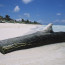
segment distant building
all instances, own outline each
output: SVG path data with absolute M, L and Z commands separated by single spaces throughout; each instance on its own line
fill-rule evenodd
M 0 22 L 1 23 L 2 23 L 1 19 Z
M 5 23 L 5 21 L 1 21 L 0 19 L 0 23 Z
M 5 21 L 2 21 L 2 23 L 5 23 Z

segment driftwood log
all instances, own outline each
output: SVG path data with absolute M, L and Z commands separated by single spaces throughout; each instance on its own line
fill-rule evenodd
M 50 44 L 62 42 L 65 42 L 65 32 L 54 32 L 51 30 L 52 28 L 49 30 L 39 31 L 35 33 L 27 35 L 14 38 L 3 40 L 0 41 L 0 52 L 4 54 L 9 53 L 9 52 L 21 49 L 25 49 L 39 46 Z M 48 28 L 50 28 L 49 26 Z

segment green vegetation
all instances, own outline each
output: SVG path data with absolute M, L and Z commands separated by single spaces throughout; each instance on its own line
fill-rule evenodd
M 32 22 L 27 19 L 27 20 L 22 19 L 19 21 L 15 20 L 11 18 L 10 17 L 9 15 L 5 15 L 5 17 L 1 16 L 0 17 L 0 23 L 18 23 L 31 24 L 40 24 L 40 23 L 36 21 Z

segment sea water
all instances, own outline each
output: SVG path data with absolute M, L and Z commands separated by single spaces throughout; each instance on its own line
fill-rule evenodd
M 55 25 L 54 24 L 53 29 L 55 32 L 60 32 L 61 31 L 65 32 L 65 25 Z
M 65 32 L 65 25 L 53 25 L 52 28 L 54 32 Z M 41 31 L 45 29 L 44 28 L 48 25 L 41 25 L 43 26 L 38 26 L 34 28 L 31 29 L 31 31 L 32 33 L 37 31 Z

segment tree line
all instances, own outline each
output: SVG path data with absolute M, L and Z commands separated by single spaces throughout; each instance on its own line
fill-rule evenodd
M 39 22 L 35 21 L 33 21 L 33 22 L 27 19 L 27 20 L 22 19 L 19 21 L 15 20 L 11 18 L 10 17 L 9 15 L 5 15 L 5 17 L 1 16 L 0 17 L 0 23 L 4 23 L 2 22 L 7 23 L 5 22 L 10 23 L 19 23 L 32 24 L 41 24 Z

